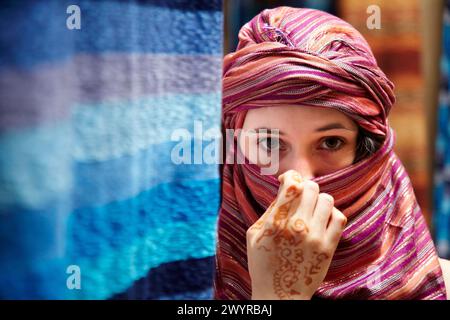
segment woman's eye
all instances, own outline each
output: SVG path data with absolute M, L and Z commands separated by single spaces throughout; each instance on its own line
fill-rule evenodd
M 278 138 L 268 137 L 264 137 L 266 138 L 260 138 L 258 141 L 259 146 L 268 151 L 276 150 L 280 148 L 280 142 Z
M 342 144 L 344 143 L 342 139 L 335 137 L 331 137 L 323 140 L 320 147 L 323 149 L 330 151 L 335 151 L 341 148 Z

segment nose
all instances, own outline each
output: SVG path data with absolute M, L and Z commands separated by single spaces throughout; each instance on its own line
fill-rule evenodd
M 311 160 L 306 157 L 302 156 L 297 156 L 292 159 L 292 161 L 289 165 L 289 169 L 293 169 L 300 173 L 303 179 L 307 179 L 310 180 L 314 178 L 315 176 L 315 172 L 314 164 Z

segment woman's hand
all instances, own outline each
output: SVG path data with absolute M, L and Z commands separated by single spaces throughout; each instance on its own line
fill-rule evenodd
M 247 230 L 247 247 L 248 265 L 251 278 L 252 290 L 252 299 L 310 299 L 323 281 L 325 277 L 343 230 L 347 221 L 346 217 L 334 207 L 334 199 L 329 194 L 319 193 L 319 188 L 316 183 L 308 180 L 302 181 L 300 176 L 295 170 L 290 170 L 279 176 L 280 186 L 277 197 L 260 219 Z

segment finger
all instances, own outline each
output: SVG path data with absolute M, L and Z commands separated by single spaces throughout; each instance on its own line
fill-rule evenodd
M 303 181 L 303 189 L 301 195 L 301 200 L 297 211 L 300 216 L 308 220 L 312 218 L 313 214 L 317 201 L 319 190 L 318 184 L 309 180 Z
M 303 188 L 303 184 L 297 181 L 302 181 L 299 175 L 293 170 L 290 170 L 283 175 L 285 176 L 280 179 L 283 182 L 280 187 L 277 197 L 275 205 L 280 206 L 285 204 L 300 196 Z
M 290 202 L 280 207 L 274 206 L 267 217 L 257 226 L 262 228 L 256 229 L 256 242 L 254 243 L 258 244 L 265 238 L 275 236 L 280 232 L 278 231 L 284 230 L 287 228 L 289 220 L 288 218 L 290 207 Z
M 301 178 L 297 171 L 293 170 L 289 170 L 278 176 L 278 180 L 280 183 L 280 185 L 276 199 L 271 203 L 269 207 L 265 212 L 262 217 L 268 215 L 272 212 L 275 207 L 279 207 L 285 203 L 287 199 L 295 193 L 300 193 L 302 188 L 300 184 L 295 182 L 301 181 Z
M 273 217 L 271 217 L 275 214 L 274 209 L 279 206 L 276 205 L 277 199 L 275 199 L 269 206 L 266 210 L 259 218 L 256 222 L 247 229 L 247 234 L 252 234 L 262 229 L 267 225 L 268 221 L 273 221 Z
M 282 228 L 286 224 L 288 219 L 295 211 L 294 209 L 298 207 L 298 202 L 294 203 L 294 200 L 298 199 L 302 190 L 302 186 L 298 181 L 301 179 L 298 173 L 294 170 L 289 170 L 278 177 L 281 184 L 278 194 L 276 198 L 255 225 L 255 229 L 261 229 L 265 226 L 265 229 L 273 229 Z
M 301 183 L 303 179 L 302 179 L 300 174 L 296 171 L 292 169 L 291 169 L 289 170 L 288 170 L 279 176 L 278 179 L 281 184 L 284 183 L 286 177 L 290 178 L 297 182 Z
M 253 227 L 256 229 L 260 229 L 264 225 L 265 221 L 269 218 L 273 211 L 273 209 L 275 206 L 275 202 L 274 200 L 263 214 L 252 226 Z
M 278 177 L 278 179 L 280 182 L 280 187 L 279 191 L 283 191 L 287 189 L 284 189 L 292 185 L 300 185 L 303 180 L 300 175 L 297 171 L 291 169 L 287 171 Z
M 300 196 L 290 199 L 288 198 L 286 193 L 292 192 L 299 193 L 299 186 L 295 185 L 290 185 L 292 186 L 287 187 L 287 190 L 283 192 L 281 196 L 276 199 L 271 205 L 264 215 L 260 222 L 258 222 L 257 227 L 266 229 L 265 234 L 271 233 L 266 230 L 272 230 L 274 233 L 278 231 L 286 228 L 290 218 L 295 212 L 297 207 L 300 200 Z
M 341 237 L 343 230 L 344 230 L 347 223 L 347 219 L 345 215 L 340 211 L 334 207 L 333 208 L 332 213 L 330 219 L 326 232 L 326 237 L 329 239 L 330 243 L 337 245 Z
M 275 231 L 272 227 L 268 228 L 268 221 L 273 221 L 273 215 L 275 214 L 274 210 L 275 206 L 275 200 L 271 204 L 261 217 L 251 226 L 247 230 L 246 234 L 247 242 L 247 246 L 254 246 L 258 244 L 263 238 L 267 236 L 271 236 Z
M 305 236 L 309 233 L 309 229 L 308 225 L 305 220 L 304 217 L 300 216 L 300 215 L 297 209 L 298 208 L 298 204 L 297 205 L 294 209 L 293 207 L 293 212 L 290 217 L 289 222 L 290 230 L 294 232 L 296 235 Z M 295 200 L 294 199 L 293 204 L 296 202 L 298 203 L 300 200 L 300 198 L 299 198 Z
M 328 223 L 333 210 L 334 202 L 334 198 L 330 195 L 326 193 L 319 193 L 317 200 L 316 206 L 314 210 L 313 217 L 311 223 L 312 228 L 318 232 L 321 237 L 327 228 Z

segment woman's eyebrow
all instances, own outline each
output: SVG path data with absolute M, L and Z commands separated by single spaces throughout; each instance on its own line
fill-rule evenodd
M 277 130 L 279 135 L 285 135 L 285 133 L 280 130 L 276 128 L 272 128 L 260 127 L 261 128 L 252 129 L 259 133 L 259 131 L 266 131 L 261 133 L 269 133 L 267 134 L 274 133 L 278 133 L 275 130 Z M 273 129 L 275 132 L 272 132 Z
M 351 131 L 357 131 L 353 129 L 351 129 L 346 127 L 340 123 L 331 123 L 329 124 L 324 126 L 316 129 L 316 132 L 327 131 L 327 130 L 338 129 L 343 129 Z

